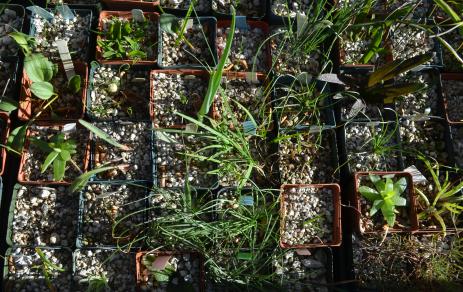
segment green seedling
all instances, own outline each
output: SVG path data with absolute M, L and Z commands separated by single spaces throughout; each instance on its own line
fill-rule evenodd
M 394 182 L 391 176 L 385 176 L 381 177 L 376 175 L 369 175 L 369 179 L 375 185 L 375 189 L 365 186 L 360 186 L 359 190 L 360 194 L 368 200 L 372 202 L 372 206 L 369 212 L 370 216 L 375 215 L 380 210 L 389 227 L 393 227 L 395 224 L 397 211 L 395 206 L 406 206 L 407 202 L 405 198 L 401 197 L 407 187 L 407 181 L 405 176 Z

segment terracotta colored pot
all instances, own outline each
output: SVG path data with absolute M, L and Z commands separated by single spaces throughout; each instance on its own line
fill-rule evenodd
M 43 180 L 31 181 L 27 179 L 24 171 L 25 163 L 27 159 L 26 154 L 29 150 L 30 142 L 29 138 L 31 133 L 31 129 L 27 129 L 26 140 L 23 150 L 20 163 L 18 175 L 17 179 L 20 184 L 33 185 L 51 185 L 49 184 L 58 185 L 70 185 L 74 180 L 69 181 L 65 180 L 61 181 L 53 181 Z M 88 138 L 87 143 L 84 150 L 84 159 L 81 171 L 86 172 L 88 168 L 90 157 L 90 133 Z M 46 122 L 42 122 L 37 125 L 42 126 L 48 127 L 57 126 L 61 131 L 65 123 L 54 124 Z M 84 130 L 84 128 L 77 125 L 78 129 Z M 79 149 L 76 150 L 79 151 Z
M 266 36 L 267 37 L 270 31 L 269 26 L 266 22 L 262 21 L 247 20 L 246 22 L 250 29 L 251 28 L 259 28 L 263 31 Z M 265 58 L 266 62 L 266 70 L 269 70 L 271 67 L 272 61 L 270 43 L 268 40 L 265 45 L 265 47 L 262 47 L 261 50 L 266 49 L 266 54 Z M 230 27 L 231 23 L 231 20 L 219 20 L 217 23 L 217 28 L 225 28 Z M 218 52 L 218 55 L 219 61 L 221 56 Z M 234 71 L 232 70 L 223 70 L 226 71 Z M 256 44 L 257 46 L 261 44 Z M 250 66 L 251 68 L 252 70 L 252 66 Z
M 442 94 L 444 113 L 445 117 L 447 121 L 450 125 L 459 125 L 463 124 L 463 119 L 459 121 L 455 120 L 453 120 L 449 117 L 448 110 L 448 106 L 449 108 L 447 96 L 445 89 L 442 85 Z M 441 76 L 443 82 L 443 80 L 452 81 L 462 81 L 463 83 L 463 73 L 442 73 Z
M 408 198 L 409 204 L 407 207 L 396 207 L 399 208 L 408 208 L 408 219 L 410 222 L 410 227 L 404 227 L 389 227 L 388 232 L 389 233 L 406 232 L 410 232 L 414 233 L 418 228 L 418 221 L 416 211 L 416 199 L 414 195 L 414 191 L 412 175 L 408 172 L 399 171 L 397 172 L 375 171 L 369 172 L 355 172 L 354 176 L 355 182 L 354 192 L 353 193 L 350 200 L 350 203 L 353 208 L 355 229 L 357 230 L 358 234 L 378 234 L 382 233 L 382 229 L 380 230 L 363 230 L 361 226 L 361 217 L 363 216 L 362 212 L 361 195 L 358 190 L 360 186 L 360 177 L 366 177 L 370 174 L 379 175 L 379 176 L 388 175 L 395 175 L 395 177 L 405 177 L 407 181 Z
M 96 58 L 99 63 L 104 64 L 136 64 L 153 65 L 157 63 L 157 56 L 153 56 L 153 60 L 126 60 L 120 59 L 108 60 L 102 57 L 102 50 L 97 44 L 96 49 Z M 113 17 L 118 17 L 130 20 L 132 19 L 132 13 L 129 11 L 101 11 L 100 14 L 98 24 L 98 31 L 103 31 L 103 20 Z M 143 12 L 144 15 L 147 19 L 157 23 L 157 26 L 159 30 L 159 14 L 154 12 Z M 155 44 L 157 39 L 157 35 L 155 32 L 151 32 L 153 41 Z M 97 37 L 97 42 L 103 38 L 99 35 Z M 157 48 L 153 48 L 153 52 L 157 53 Z M 145 32 L 148 34 L 149 32 Z
M 146 267 L 142 263 L 142 259 L 144 255 L 148 253 L 157 255 L 157 256 L 180 255 L 185 254 L 189 254 L 192 256 L 199 258 L 199 264 L 200 268 L 199 273 L 199 291 L 205 291 L 205 278 L 204 259 L 200 254 L 192 252 L 193 253 L 187 252 L 175 252 L 167 251 L 163 252 L 161 251 L 149 252 L 143 251 L 136 253 L 136 273 L 137 291 L 142 291 L 140 286 L 147 282 L 147 272 Z
M 34 112 L 33 114 L 32 108 L 35 102 L 41 102 L 43 101 L 35 97 L 34 98 L 30 88 L 32 83 L 27 74 L 25 70 L 23 70 L 23 77 L 21 81 L 21 87 L 19 105 L 18 114 L 18 118 L 23 121 L 28 121 L 34 117 Z M 75 63 L 74 66 L 76 73 L 81 76 L 82 79 L 80 97 L 81 107 L 80 111 L 72 116 L 67 116 L 59 119 L 59 122 L 71 122 L 83 118 L 85 110 L 85 104 L 87 91 L 88 81 L 88 69 L 86 64 L 82 63 Z M 42 121 L 46 121 L 51 122 L 54 120 L 50 117 L 42 116 L 50 111 L 46 111 L 35 120 Z
M 341 203 L 340 186 L 337 184 L 285 184 L 281 186 L 280 201 L 280 246 L 283 248 L 314 248 L 318 247 L 339 246 L 341 245 L 342 238 L 341 223 Z M 287 190 L 292 188 L 296 188 L 300 189 L 305 188 L 327 189 L 331 189 L 333 193 L 333 219 L 332 240 L 328 242 L 324 243 L 316 243 L 296 245 L 291 245 L 286 243 L 282 241 L 285 223 L 286 216 L 285 201 L 287 194 Z
M 2 119 L 5 126 L 5 127 L 2 131 L 0 138 L 0 142 L 4 145 L 6 145 L 10 130 L 11 124 L 10 118 L 9 118 L 8 114 L 4 112 L 0 112 L 0 119 Z M 7 154 L 6 149 L 5 147 L 1 147 L 0 166 L 0 175 L 2 175 L 5 169 L 6 158 Z
M 159 128 L 155 111 L 154 103 L 155 103 L 154 93 L 157 88 L 155 88 L 154 82 L 156 75 L 162 73 L 168 75 L 192 75 L 199 76 L 208 82 L 210 76 L 208 72 L 203 70 L 191 69 L 171 69 L 167 70 L 152 70 L 150 74 L 150 115 L 155 129 L 159 129 Z M 169 126 L 165 128 L 185 129 L 186 124 L 178 124 L 176 125 Z M 195 105 L 199 110 L 203 101 L 204 97 L 200 99 L 201 104 Z M 196 117 L 196 112 L 195 114 L 193 117 Z M 212 108 L 213 111 L 213 107 Z
M 120 11 L 135 9 L 140 9 L 144 11 L 152 12 L 155 11 L 158 6 L 160 2 L 159 1 L 155 1 L 149 2 L 141 0 L 131 0 L 133 1 L 127 0 L 102 0 L 106 7 L 110 9 L 117 10 L 122 10 Z

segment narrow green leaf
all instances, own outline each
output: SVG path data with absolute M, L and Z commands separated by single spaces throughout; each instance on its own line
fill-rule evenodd
M 235 14 L 235 10 L 233 6 L 231 6 L 232 17 L 231 21 L 230 30 L 227 36 L 227 41 L 222 55 L 220 59 L 216 70 L 212 72 L 210 77 L 207 91 L 201 107 L 198 113 L 198 120 L 202 121 L 205 115 L 207 115 L 212 104 L 215 96 L 220 85 L 222 77 L 224 66 L 225 68 L 225 63 L 229 56 L 234 36 L 236 19 Z
M 44 173 L 47 169 L 53 162 L 57 157 L 59 154 L 60 153 L 54 151 L 50 153 L 49 153 L 44 162 L 42 165 L 41 169 L 41 173 Z
M 363 196 L 370 201 L 373 202 L 381 198 L 380 194 L 375 190 L 369 187 L 365 186 L 361 186 L 359 189 L 359 191 L 362 195 Z
M 90 171 L 86 172 L 75 179 L 73 183 L 71 185 L 69 190 L 72 192 L 81 191 L 79 190 L 83 189 L 93 175 L 107 171 L 118 168 L 118 166 L 104 166 L 106 167 L 102 167 L 94 169 Z
M 373 203 L 371 208 L 369 212 L 370 217 L 375 215 L 377 212 L 377 211 L 381 209 L 381 208 L 384 203 L 384 201 L 382 200 L 375 200 Z
M 54 161 L 53 164 L 53 177 L 55 181 L 59 181 L 63 180 L 65 174 L 65 170 L 66 162 L 57 157 Z
M 28 128 L 28 124 L 24 125 L 16 128 L 11 131 L 9 137 L 8 135 L 7 145 L 16 151 L 21 153 L 23 149 L 26 137 L 27 130 Z
M 398 194 L 400 195 L 401 194 L 406 190 L 408 183 L 407 184 L 407 179 L 405 177 L 401 177 L 399 180 L 394 183 L 394 191 Z
M 84 120 L 80 119 L 77 121 L 83 126 L 100 138 L 111 145 L 112 145 L 125 151 L 129 151 L 130 149 L 128 146 L 121 144 L 114 139 L 108 134 L 102 130 L 88 122 Z

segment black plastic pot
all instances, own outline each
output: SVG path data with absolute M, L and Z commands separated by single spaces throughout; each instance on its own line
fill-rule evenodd
M 7 1 L 4 7 L 3 4 L 0 4 L 0 11 L 4 10 L 3 9 L 3 7 L 7 8 L 16 12 L 17 16 L 19 15 L 21 18 L 20 26 L 18 30 L 19 31 L 21 32 L 23 30 L 25 17 L 25 10 L 23 6 L 22 5 L 14 4 L 7 4 L 11 2 Z M 3 60 L 4 57 L 13 57 L 12 55 L 8 54 L 9 55 L 0 56 Z M 18 56 L 20 51 L 19 47 L 18 49 L 18 53 L 13 56 Z
M 142 182 L 106 181 L 94 182 L 88 184 L 79 194 L 79 206 L 77 230 L 76 248 L 86 248 L 90 247 L 95 248 L 111 248 L 117 245 L 123 249 L 132 248 L 130 241 L 136 237 L 137 233 L 137 225 L 141 226 L 146 220 L 147 197 L 150 189 L 150 185 Z M 123 214 L 121 218 L 117 218 L 117 220 L 130 220 L 130 216 L 133 216 L 141 214 L 142 222 L 136 222 L 131 230 L 133 233 L 125 235 L 126 234 L 116 234 L 121 236 L 115 239 L 111 234 L 108 236 L 112 238 L 112 242 L 95 245 L 85 243 L 84 234 L 84 227 L 86 223 L 84 220 L 84 212 L 88 209 L 87 200 L 84 196 L 85 192 L 93 185 L 101 185 L 120 186 L 124 185 L 142 188 L 146 188 L 145 193 L 146 193 L 145 197 L 124 204 L 125 208 L 130 205 L 140 203 L 142 210 L 136 207 L 127 214 Z M 141 242 L 136 241 L 133 246 L 134 247 L 140 246 Z M 95 220 L 101 220 L 105 218 L 92 218 Z M 114 228 L 114 224 L 119 221 L 112 222 L 112 228 Z M 105 210 L 105 212 L 112 212 L 112 210 Z M 109 193 L 106 195 L 118 195 Z M 100 194 L 104 197 L 105 194 Z M 105 197 L 99 198 L 102 199 Z
M 339 132 L 338 139 L 338 145 L 340 145 L 339 151 L 340 159 L 341 171 L 345 172 L 345 177 L 350 177 L 355 172 L 352 168 L 348 159 L 347 147 L 346 140 L 346 127 L 350 127 L 352 125 L 369 126 L 373 126 L 382 124 L 382 122 L 354 122 L 350 123 L 344 124 Z M 395 132 L 392 137 L 393 141 L 392 142 L 397 148 L 394 152 L 394 154 L 391 153 L 386 155 L 396 155 L 397 168 L 391 169 L 370 169 L 367 171 L 400 171 L 404 169 L 404 167 L 401 150 L 400 131 L 398 124 Z M 388 125 L 386 129 L 388 134 L 392 132 L 394 129 L 396 122 L 392 121 L 384 121 Z
M 86 99 L 86 115 L 90 121 L 115 121 L 119 120 L 134 121 L 150 121 L 149 108 L 149 104 L 150 100 L 149 93 L 146 97 L 146 101 L 142 104 L 146 104 L 146 113 L 139 113 L 133 110 L 133 118 L 123 118 L 116 116 L 117 117 L 106 118 L 96 117 L 94 114 L 94 110 L 92 110 L 92 99 L 91 95 L 94 85 L 94 76 L 98 68 L 102 67 L 107 67 L 115 69 L 119 72 L 126 69 L 132 72 L 147 72 L 146 81 L 148 85 L 150 81 L 150 77 L 149 73 L 152 67 L 138 64 L 130 65 L 123 64 L 119 65 L 110 65 L 108 64 L 102 65 L 96 62 L 92 62 L 91 65 L 89 75 Z
M 151 172 L 149 176 L 141 178 L 128 179 L 124 179 L 118 178 L 112 179 L 102 178 L 101 175 L 106 173 L 105 172 L 94 175 L 91 177 L 90 181 L 95 182 L 100 182 L 109 181 L 118 182 L 122 181 L 128 183 L 151 182 L 156 174 L 156 168 L 154 167 L 155 155 L 155 150 L 151 133 L 149 133 L 150 139 L 149 143 L 150 145 L 149 157 L 151 166 L 150 167 Z M 94 169 L 97 167 L 96 162 L 96 140 L 100 141 L 105 145 L 107 145 L 108 149 L 112 148 L 116 149 L 116 147 L 108 144 L 104 142 L 99 138 L 98 138 L 92 133 L 90 137 L 90 158 L 89 169 Z M 118 122 L 114 121 L 113 124 L 118 124 L 123 125 L 131 122 L 118 121 Z M 153 133 L 151 123 L 145 122 L 150 125 L 149 129 L 144 129 Z M 121 173 L 126 173 L 124 171 Z
M 85 49 L 85 58 L 81 61 L 86 61 L 90 60 L 89 55 L 90 57 L 90 52 L 93 50 L 90 50 L 91 46 L 90 37 L 93 21 L 93 11 L 90 9 L 73 9 L 71 8 L 74 14 L 80 15 L 82 17 L 90 16 L 90 21 L 88 29 L 88 34 L 86 40 L 87 46 Z M 34 37 L 36 32 L 36 28 L 33 21 L 31 21 L 30 24 L 29 35 L 33 37 Z M 31 14 L 31 20 L 34 18 L 35 14 Z M 47 9 L 49 12 L 53 11 L 53 9 Z
M 12 256 L 13 249 L 19 248 L 31 250 L 32 254 L 36 252 L 32 250 L 36 247 L 22 247 L 18 246 L 7 249 L 5 255 L 5 260 L 3 268 L 3 281 L 2 285 L 1 290 L 6 292 L 10 292 L 21 291 L 14 285 L 19 283 L 28 284 L 40 284 L 48 290 L 42 271 L 39 266 L 33 274 L 37 278 L 33 279 L 27 278 L 15 281 L 13 280 L 9 280 L 10 272 L 15 269 L 14 266 L 9 267 L 14 263 L 11 254 Z M 63 252 L 69 255 L 69 262 L 63 263 L 61 264 L 68 264 L 64 268 L 68 278 L 67 280 L 68 287 L 59 287 L 53 286 L 53 276 L 51 276 L 51 280 L 52 286 L 56 289 L 63 289 L 63 291 L 71 291 L 72 283 L 73 281 L 71 273 L 72 271 L 72 253 L 71 249 L 63 247 L 55 247 L 39 246 L 40 250 L 58 250 Z
M 0 57 L 0 62 L 5 63 L 7 63 L 12 69 L 11 75 L 9 76 L 10 78 L 8 85 L 9 90 L 5 91 L 7 92 L 10 91 L 10 94 L 7 94 L 6 96 L 15 100 L 18 100 L 19 90 L 19 86 L 20 86 L 18 77 L 19 75 L 19 57 L 15 56 L 10 56 L 6 57 Z M 0 95 L 4 94 L 3 93 L 4 88 L 0 88 Z
M 209 29 L 209 34 L 205 36 L 208 38 L 207 42 L 211 51 L 212 57 L 212 63 L 208 64 L 210 67 L 214 67 L 218 60 L 217 53 L 216 45 L 215 44 L 217 28 L 217 22 L 216 18 L 212 17 L 194 17 L 192 18 L 188 18 L 192 20 L 194 25 L 199 23 L 208 27 Z M 198 64 L 182 64 L 167 66 L 169 65 L 164 65 L 163 58 L 163 47 L 165 46 L 163 36 L 162 29 L 158 29 L 158 38 L 159 42 L 158 49 L 158 58 L 157 62 L 160 69 L 204 69 L 204 65 Z
M 295 84 L 301 85 L 303 81 L 302 82 L 298 80 L 293 76 L 289 75 L 285 75 L 277 78 L 274 84 L 274 87 L 272 93 L 272 104 L 274 111 L 274 116 L 275 122 L 278 126 L 280 132 L 284 132 L 296 130 L 296 131 L 303 130 L 309 130 L 313 124 L 309 122 L 297 125 L 293 128 L 286 128 L 281 125 L 281 111 L 277 109 L 280 108 L 279 104 L 285 102 L 283 101 L 279 102 L 277 94 L 277 90 L 281 90 L 283 88 L 292 88 Z M 321 120 L 321 124 L 320 126 L 328 128 L 334 127 L 336 125 L 335 120 L 334 113 L 332 108 L 333 104 L 333 100 L 331 96 L 327 96 L 325 100 L 321 101 L 321 111 L 320 116 Z M 324 82 L 316 81 L 316 87 L 317 91 L 324 93 L 330 93 L 330 87 L 328 83 Z M 310 81 L 311 87 L 314 81 Z M 287 105 L 284 104 L 280 107 L 284 107 Z

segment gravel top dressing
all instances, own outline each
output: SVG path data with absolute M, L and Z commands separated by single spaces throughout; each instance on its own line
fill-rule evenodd
M 203 75 L 175 74 L 155 73 L 152 74 L 153 90 L 152 94 L 153 98 L 153 102 L 154 128 L 166 128 L 176 126 L 183 126 L 188 123 L 180 116 L 176 112 L 195 117 L 201 107 L 202 102 L 207 90 L 207 78 Z
M 149 98 L 150 94 L 149 79 L 149 70 L 140 71 L 133 67 L 127 71 L 121 70 L 114 66 L 101 66 L 96 69 L 91 82 L 92 89 L 90 93 L 90 98 L 91 102 L 88 110 L 92 116 L 98 119 L 110 119 L 133 120 L 149 120 Z
M 160 2 L 160 6 L 164 8 L 179 9 L 188 10 L 189 7 L 191 2 L 190 0 L 161 0 Z M 211 6 L 211 0 L 198 0 L 195 5 L 195 11 L 198 12 L 204 13 L 209 11 Z
M 66 187 L 19 186 L 16 199 L 12 225 L 12 240 L 15 245 L 26 245 L 31 246 L 35 245 L 58 246 L 73 246 L 75 241 L 77 226 L 78 202 L 78 198 L 75 194 L 69 192 Z
M 332 241 L 332 226 L 334 209 L 332 200 L 333 194 L 331 189 L 321 188 L 322 189 L 305 187 L 303 188 L 291 188 L 287 194 L 284 204 L 285 211 L 284 230 L 282 236 L 282 241 L 290 245 L 319 244 L 325 244 Z
M 461 113 L 463 106 L 463 81 L 451 80 L 442 80 L 442 85 L 444 97 L 448 103 L 446 107 L 448 118 L 452 121 L 463 121 L 463 114 Z
M 212 8 L 214 12 L 225 14 L 231 14 L 231 9 L 232 4 L 236 10 L 236 15 L 243 15 L 249 17 L 263 17 L 265 13 L 264 9 L 263 9 L 266 2 L 263 0 L 212 0 Z
M 0 10 L 0 57 L 10 56 L 14 56 L 18 54 L 19 48 L 13 40 L 8 34 L 16 30 L 20 30 L 22 23 L 22 19 L 20 15 L 18 15 L 16 11 L 8 8 Z

